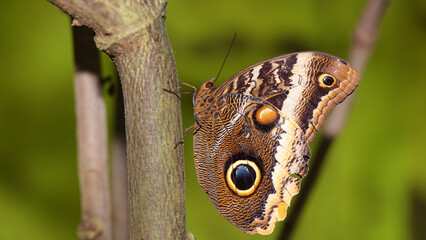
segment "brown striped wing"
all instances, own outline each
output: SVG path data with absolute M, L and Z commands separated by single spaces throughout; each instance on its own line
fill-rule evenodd
M 326 117 L 334 108 L 338 104 L 354 91 L 358 84 L 359 80 L 359 76 L 356 70 L 344 60 L 326 53 L 316 52 L 302 52 L 279 56 L 253 65 L 237 73 L 215 91 L 215 96 L 219 96 L 231 93 L 236 93 L 259 97 L 269 102 L 281 111 L 280 112 L 294 121 L 304 131 L 309 143 L 313 138 L 315 132 L 320 129 Z M 324 86 L 319 81 L 319 77 L 323 74 L 329 74 L 336 78 L 336 84 L 330 87 Z
M 308 169 L 307 162 L 310 156 L 310 150 L 304 138 L 304 133 L 291 121 L 282 117 L 277 120 L 276 126 L 266 127 L 257 125 L 253 116 L 259 107 L 270 104 L 258 98 L 240 94 L 229 94 L 219 99 L 219 110 L 214 112 L 210 120 L 203 122 L 201 127 L 194 135 L 194 155 L 198 181 L 203 190 L 207 193 L 218 212 L 233 224 L 245 232 L 251 234 L 255 233 L 268 234 L 272 232 L 276 221 L 284 219 L 287 208 L 293 196 L 299 192 L 300 178 L 306 175 Z M 239 194 L 232 190 L 226 176 L 227 171 L 238 161 L 255 164 L 259 170 L 259 183 L 252 193 L 247 195 Z M 287 157 L 279 157 L 280 154 L 287 154 Z M 287 141 L 284 145 L 280 144 L 283 140 Z M 292 173 L 300 177 L 291 177 Z M 284 160 L 278 163 L 277 159 Z
M 314 134 L 321 126 L 325 118 L 334 107 L 351 93 L 358 83 L 358 75 L 354 69 L 343 60 L 327 54 L 315 52 L 304 52 L 281 56 L 261 62 L 243 70 L 216 89 L 211 80 L 202 85 L 195 99 L 194 112 L 196 120 L 197 130 L 194 134 L 194 156 L 198 181 L 220 214 L 237 227 L 247 233 L 271 234 L 276 222 L 284 219 L 292 198 L 299 192 L 301 179 L 307 174 L 310 151 L 308 144 Z M 271 121 L 260 120 L 258 113 L 266 109 L 273 113 Z

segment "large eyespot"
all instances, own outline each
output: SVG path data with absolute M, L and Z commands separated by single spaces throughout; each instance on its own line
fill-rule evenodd
M 259 130 L 266 131 L 264 132 L 269 132 L 273 128 L 279 117 L 278 113 L 273 109 L 271 107 L 264 105 L 262 105 L 254 111 L 254 121 Z
M 261 176 L 260 170 L 257 165 L 253 162 L 249 160 L 238 160 L 230 165 L 227 170 L 226 177 L 226 181 L 231 190 L 239 196 L 247 196 L 253 193 L 259 184 Z
M 321 87 L 332 87 L 336 82 L 336 81 L 335 77 L 332 76 L 328 74 L 324 73 L 320 75 L 318 79 L 319 83 Z

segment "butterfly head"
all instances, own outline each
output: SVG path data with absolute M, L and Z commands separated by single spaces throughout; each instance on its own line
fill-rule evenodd
M 210 93 L 215 89 L 214 81 L 215 83 L 215 78 L 213 78 L 209 80 L 202 84 L 200 87 L 199 94 L 198 92 L 197 97 L 201 96 L 206 94 L 207 93 L 205 92 Z

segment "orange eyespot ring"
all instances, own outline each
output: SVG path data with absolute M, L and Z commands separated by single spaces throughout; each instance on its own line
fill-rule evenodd
M 334 86 L 336 82 L 336 78 L 328 74 L 324 73 L 319 76 L 318 80 L 321 87 L 324 87 L 328 88 Z
M 252 194 L 255 190 L 259 184 L 261 175 L 258 166 L 253 162 L 249 160 L 238 160 L 230 165 L 227 170 L 226 177 L 226 181 L 231 190 L 239 196 L 247 196 Z
M 265 105 L 261 107 L 256 111 L 255 118 L 258 123 L 262 125 L 269 125 L 275 122 L 278 117 L 278 113 L 271 108 Z

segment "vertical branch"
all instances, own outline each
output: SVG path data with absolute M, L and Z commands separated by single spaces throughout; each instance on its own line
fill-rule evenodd
M 122 93 L 121 84 L 117 84 L 120 86 L 117 92 L 116 103 L 116 111 L 115 132 L 112 145 L 112 162 L 113 170 L 112 168 L 113 201 L 113 230 L 114 240 L 125 240 L 129 239 L 128 222 L 128 193 L 127 189 L 128 183 L 126 157 L 124 114 L 123 96 Z
M 73 26 L 73 37 L 75 49 L 74 53 L 75 57 L 75 75 L 74 79 L 75 89 L 76 119 L 78 155 L 78 165 L 81 195 L 82 213 L 82 218 L 78 233 L 80 239 L 98 239 L 107 240 L 112 239 L 111 232 L 111 212 L 108 173 L 107 140 L 107 132 L 105 108 L 100 77 L 100 67 L 99 52 L 93 41 L 93 32 L 86 27 L 79 27 Z
M 129 185 L 128 192 L 129 196 L 130 230 L 130 239 L 184 239 L 186 234 L 185 221 L 185 194 L 183 153 L 182 146 L 174 149 L 175 144 L 179 141 L 181 134 L 180 106 L 175 96 L 162 90 L 164 89 L 177 90 L 177 79 L 174 61 L 170 45 L 164 28 L 164 10 L 162 6 L 157 6 L 158 14 L 147 29 L 139 35 L 127 40 L 126 47 L 122 53 L 112 57 L 119 71 L 124 97 Z M 135 71 L 141 69 L 145 71 Z
M 318 176 L 321 168 L 324 163 L 327 153 L 335 138 L 340 132 L 343 127 L 352 102 L 353 95 L 344 100 L 344 102 L 337 106 L 333 113 L 328 119 L 323 131 L 324 135 L 320 140 L 318 150 L 315 155 L 315 159 L 311 163 L 310 170 L 302 187 L 297 200 L 292 208 L 291 213 L 286 220 L 284 227 L 279 238 L 283 240 L 290 239 L 300 216 L 301 212 L 305 205 L 307 198 L 307 194 L 311 191 Z M 379 24 L 387 5 L 387 0 L 370 0 L 365 8 L 362 16 L 354 32 L 353 42 L 349 56 L 349 60 L 358 71 L 361 74 L 374 46 Z
M 175 145 L 182 137 L 182 130 L 180 104 L 177 98 L 162 89 L 177 91 L 178 87 L 176 68 L 173 55 L 164 24 L 166 1 L 162 0 L 148 0 L 144 1 L 134 0 L 123 1 L 119 0 L 88 1 L 83 0 L 48 0 L 76 19 L 75 24 L 89 26 L 96 34 L 95 39 L 97 46 L 108 54 L 113 60 L 117 68 L 123 88 L 126 133 L 128 178 L 129 219 L 130 239 L 184 239 L 186 234 L 184 166 L 182 145 L 175 149 Z

